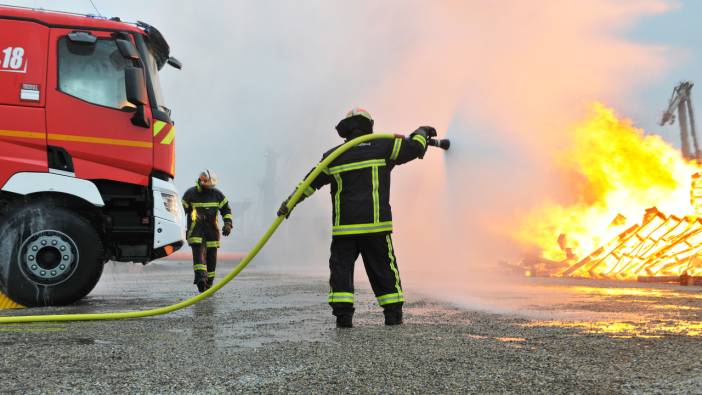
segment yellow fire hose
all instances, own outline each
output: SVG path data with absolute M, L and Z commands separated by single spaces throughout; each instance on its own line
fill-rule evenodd
M 17 316 L 8 316 L 0 317 L 0 324 L 40 322 L 74 321 L 112 320 L 147 317 L 165 314 L 188 307 L 212 295 L 223 287 L 240 273 L 260 251 L 280 225 L 285 217 L 279 216 L 274 221 L 266 232 L 242 261 L 236 266 L 220 281 L 204 292 L 181 302 L 162 307 L 139 311 L 112 312 L 106 313 L 74 314 L 39 315 Z M 356 145 L 367 141 L 379 139 L 395 139 L 397 135 L 387 134 L 367 134 L 349 141 L 339 147 L 318 164 L 314 169 L 303 181 L 298 187 L 288 202 L 288 209 L 292 209 L 299 200 L 305 189 L 309 187 L 312 181 L 333 161 L 340 155 Z

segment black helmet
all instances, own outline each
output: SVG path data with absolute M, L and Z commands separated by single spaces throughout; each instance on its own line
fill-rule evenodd
M 369 134 L 373 132 L 373 126 L 374 122 L 369 112 L 367 110 L 357 107 L 351 110 L 347 113 L 345 118 L 340 121 L 336 127 L 336 129 L 340 137 L 346 139 L 355 131 L 361 131 L 361 134 Z

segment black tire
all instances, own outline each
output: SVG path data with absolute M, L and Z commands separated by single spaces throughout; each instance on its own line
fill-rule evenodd
M 56 207 L 50 202 L 36 202 L 25 205 L 15 206 L 15 210 L 5 211 L 3 220 L 0 224 L 0 289 L 12 300 L 25 306 L 46 306 L 71 304 L 87 295 L 96 285 L 102 273 L 104 264 L 102 242 L 92 225 L 84 218 L 76 213 L 61 207 Z

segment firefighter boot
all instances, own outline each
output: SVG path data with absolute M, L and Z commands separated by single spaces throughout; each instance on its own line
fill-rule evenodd
M 214 281 L 214 277 L 208 277 L 206 285 L 206 289 L 210 289 L 213 285 Z
M 353 327 L 352 323 L 353 315 L 355 311 L 354 306 L 347 303 L 332 303 L 333 309 L 332 313 L 336 318 L 336 328 L 351 328 Z
M 341 314 L 336 316 L 336 327 L 339 328 L 351 328 L 353 327 L 352 320 L 353 316 L 349 314 Z
M 384 308 L 385 325 L 399 325 L 403 323 L 402 305 L 390 305 Z
M 194 283 L 197 287 L 200 293 L 204 292 L 207 288 L 207 274 L 205 271 L 197 270 L 195 273 Z

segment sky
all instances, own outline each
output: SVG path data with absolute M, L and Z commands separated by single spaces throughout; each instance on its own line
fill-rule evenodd
M 636 95 L 640 98 L 629 106 L 625 103 L 621 104 L 622 112 L 635 121 L 637 125 L 650 132 L 664 136 L 669 141 L 679 146 L 679 130 L 677 125 L 667 125 L 662 127 L 657 124 L 670 96 L 673 87 L 681 80 L 688 80 L 693 82 L 702 81 L 702 54 L 699 50 L 702 46 L 702 27 L 698 22 L 698 18 L 702 13 L 702 2 L 689 0 L 678 2 L 674 2 L 669 11 L 653 16 L 646 17 L 633 27 L 625 36 L 640 42 L 654 43 L 674 49 L 671 60 L 670 68 L 657 79 L 639 88 Z M 693 98 L 702 97 L 693 93 Z
M 172 54 L 185 64 L 181 72 L 167 67 L 161 73 L 163 89 L 177 127 L 176 183 L 182 192 L 192 185 L 200 169 L 211 168 L 219 174 L 221 190 L 234 202 L 235 233 L 224 249 L 246 251 L 272 220 L 277 207 L 328 148 L 340 143 L 333 127 L 351 106 L 365 106 L 376 118 L 376 131 L 410 134 L 419 125 L 430 124 L 452 139 L 453 149 L 445 154 L 431 150 L 425 159 L 398 168 L 393 174 L 392 200 L 399 265 L 409 284 L 434 283 L 434 290 L 452 279 L 474 278 L 479 269 L 519 255 L 519 248 L 503 236 L 519 215 L 546 200 L 568 199 L 570 191 L 553 168 L 553 155 L 570 142 L 569 127 L 586 116 L 591 102 L 601 101 L 649 133 L 659 134 L 671 143 L 679 146 L 677 125 L 661 127 L 656 124 L 675 84 L 681 80 L 702 81 L 702 60 L 700 54 L 702 2 L 653 0 L 525 1 L 392 0 L 347 2 L 322 0 L 179 1 L 93 0 L 102 15 L 147 22 L 157 27 L 170 43 Z M 298 271 L 325 273 L 330 229 L 330 200 L 326 189 L 302 204 L 276 234 L 260 260 Z M 13 1 L 2 3 L 96 14 L 89 0 Z

